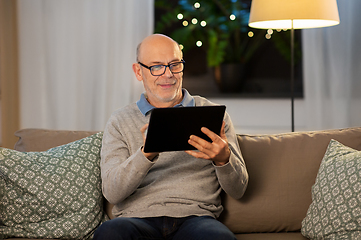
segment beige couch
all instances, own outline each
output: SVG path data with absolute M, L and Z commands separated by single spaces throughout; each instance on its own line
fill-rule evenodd
M 239 144 L 249 172 L 250 179 L 248 188 L 242 200 L 235 200 L 224 194 L 223 203 L 225 209 L 219 219 L 234 232 L 238 239 L 250 240 L 263 239 L 273 240 L 292 239 L 296 240 L 306 239 L 300 234 L 301 223 L 311 202 L 311 188 L 314 183 L 321 161 L 330 140 L 334 139 L 354 149 L 361 150 L 361 127 L 344 129 L 309 132 L 301 132 L 272 135 L 260 135 L 256 136 L 246 135 L 238 135 Z M 24 129 L 14 133 L 19 139 L 14 148 L 20 151 L 41 151 L 89 136 L 96 132 L 76 131 L 63 131 L 36 129 Z M 110 216 L 111 204 L 105 203 L 106 210 Z

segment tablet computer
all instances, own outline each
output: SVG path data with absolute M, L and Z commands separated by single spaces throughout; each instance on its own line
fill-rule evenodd
M 218 105 L 216 106 L 205 106 L 187 107 L 165 108 L 157 108 L 152 110 L 146 135 L 146 139 L 144 147 L 144 152 L 156 152 L 175 151 L 194 150 L 195 148 L 188 143 L 189 138 L 192 134 L 211 142 L 211 139 L 202 132 L 200 128 L 205 127 L 218 134 L 220 133 L 226 107 L 223 105 Z

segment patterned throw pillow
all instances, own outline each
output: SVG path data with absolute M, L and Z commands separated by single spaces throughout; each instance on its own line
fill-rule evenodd
M 101 132 L 86 138 L 42 152 L 21 152 L 0 147 L 0 237 L 45 238 L 76 239 L 84 239 L 91 238 L 94 231 L 104 219 L 106 215 L 103 210 L 103 201 L 101 189 L 100 166 L 100 152 L 102 137 Z
M 361 239 L 361 152 L 345 146 L 335 140 L 331 140 L 320 166 L 320 168 L 315 183 L 312 188 L 312 202 L 309 208 L 306 216 L 302 222 L 302 226 L 301 231 L 304 236 L 311 239 Z

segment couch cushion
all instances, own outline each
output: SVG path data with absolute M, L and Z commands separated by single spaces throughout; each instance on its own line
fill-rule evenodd
M 321 164 L 314 186 L 312 188 L 312 202 L 308 210 L 306 218 L 302 221 L 302 234 L 311 239 L 361 239 L 361 152 L 345 146 L 335 140 L 331 140 Z
M 236 234 L 236 238 L 240 240 L 308 240 L 299 232 L 289 232 L 285 233 L 258 233 L 240 234 Z
M 59 130 L 37 129 L 33 129 L 30 128 L 26 129 L 22 129 L 16 132 L 15 131 L 15 136 L 19 137 L 19 139 L 15 145 L 13 149 L 24 152 L 35 151 L 44 151 L 54 147 L 69 143 L 89 136 L 97 133 L 100 131 L 75 131 Z
M 361 150 L 361 128 L 350 128 L 346 129 L 309 132 L 300 132 L 271 135 L 260 135 L 256 136 L 246 135 L 239 135 L 238 138 L 241 150 L 246 163 L 249 174 L 249 185 L 243 197 L 237 201 L 226 195 L 223 197 L 223 203 L 225 210 L 221 216 L 221 220 L 235 233 L 256 232 L 300 231 L 301 223 L 306 214 L 308 208 L 311 203 L 311 188 L 314 183 L 320 164 L 329 142 L 332 138 L 357 150 Z
M 0 200 L 1 214 L 1 235 L 5 237 L 50 238 L 61 238 L 82 239 L 90 237 L 94 231 L 105 218 L 102 200 L 100 170 L 99 164 L 102 133 L 98 133 L 89 137 L 42 152 L 30 152 L 26 153 L 8 149 L 0 148 L 0 184 L 1 196 Z

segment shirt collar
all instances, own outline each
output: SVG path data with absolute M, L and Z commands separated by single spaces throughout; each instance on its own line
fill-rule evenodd
M 150 104 L 146 98 L 145 93 L 142 93 L 140 98 L 136 103 L 139 109 L 145 117 L 152 109 L 156 108 Z M 182 89 L 183 97 L 182 101 L 178 104 L 173 107 L 190 107 L 195 106 L 195 102 L 194 99 L 189 93 L 186 89 Z

